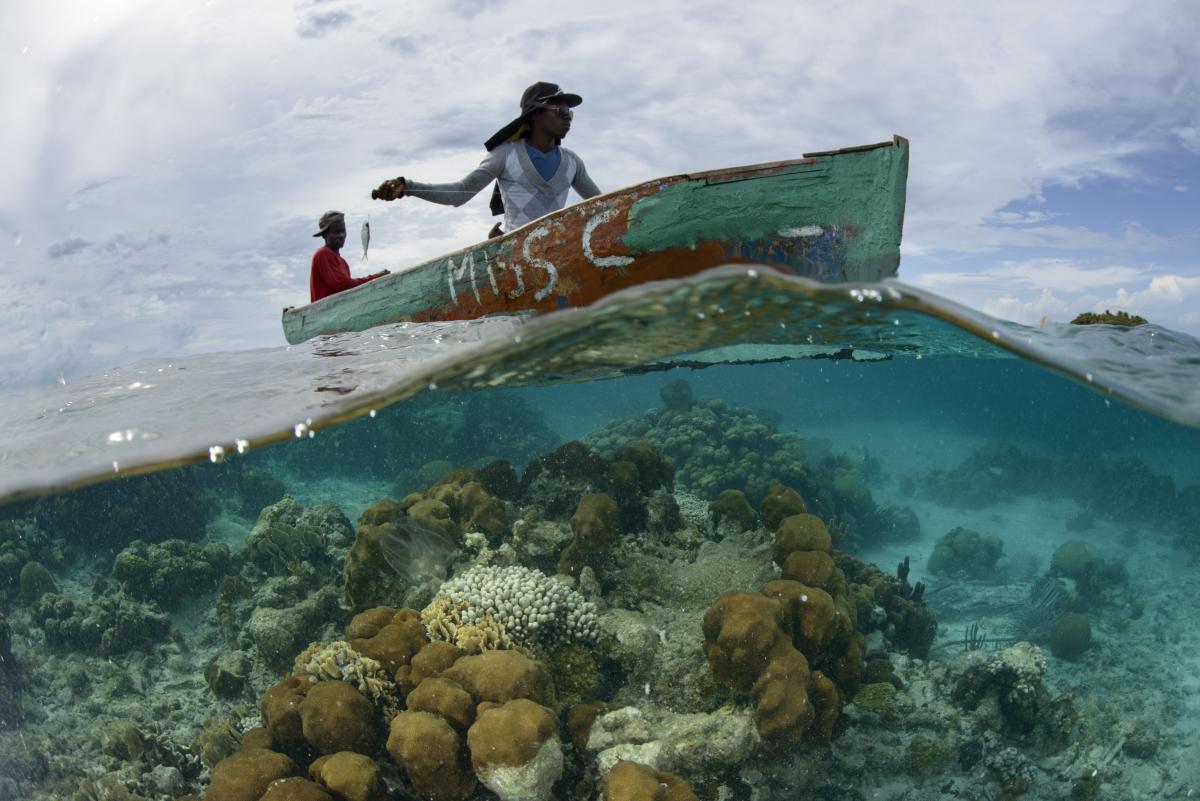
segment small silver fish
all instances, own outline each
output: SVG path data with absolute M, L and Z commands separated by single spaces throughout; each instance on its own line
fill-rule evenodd
M 363 222 L 361 233 L 361 240 L 363 248 L 363 259 L 364 261 L 368 259 L 368 250 L 370 239 L 370 233 L 369 218 Z

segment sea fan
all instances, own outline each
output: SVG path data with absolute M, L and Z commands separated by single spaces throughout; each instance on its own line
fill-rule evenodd
M 417 518 L 405 517 L 386 527 L 380 541 L 382 553 L 389 566 L 411 585 L 417 585 L 432 577 L 442 581 L 446 578 L 448 565 L 458 553 L 458 545 L 447 533 Z
M 1059 580 L 1048 575 L 1043 575 L 1032 584 L 1027 603 L 1016 610 L 1015 618 L 1010 630 L 1014 637 L 1032 642 L 1045 639 L 1051 630 L 1068 613 L 1068 592 Z

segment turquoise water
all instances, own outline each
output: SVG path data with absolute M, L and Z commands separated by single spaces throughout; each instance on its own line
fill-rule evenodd
M 704 799 L 1185 798 L 1199 788 L 1200 695 L 1197 572 L 1200 530 L 1200 342 L 1163 328 L 1025 327 L 991 320 L 907 287 L 822 288 L 741 269 L 625 295 L 592 310 L 542 318 L 381 329 L 288 348 L 147 363 L 0 401 L 0 491 L 10 502 L 0 509 L 0 799 L 261 798 L 249 776 L 305 776 L 268 797 L 395 798 L 651 798 L 630 789 L 643 780 Z M 447 665 L 423 666 L 448 641 L 461 649 Z M 368 783 L 353 791 L 337 777 L 354 772 Z M 342 752 L 341 774 L 316 757 Z M 308 699 L 288 713 L 284 690 Z M 519 655 L 494 663 L 494 646 Z

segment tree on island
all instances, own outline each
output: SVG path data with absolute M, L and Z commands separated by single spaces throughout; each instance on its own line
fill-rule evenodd
M 1145 318 L 1122 311 L 1114 313 L 1106 309 L 1103 314 L 1088 312 L 1081 313 L 1072 320 L 1070 324 L 1077 325 L 1105 324 L 1131 327 L 1138 326 L 1148 323 Z

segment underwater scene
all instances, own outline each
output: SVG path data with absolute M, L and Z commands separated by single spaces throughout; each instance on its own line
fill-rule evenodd
M 91 801 L 550 801 L 761 801 L 1186 799 L 1200 792 L 1200 343 L 1163 329 L 1104 326 L 1027 330 L 978 317 L 953 319 L 901 304 L 872 318 L 854 292 L 837 302 L 782 283 L 754 291 L 726 274 L 589 310 L 527 323 L 492 321 L 349 335 L 298 347 L 140 366 L 0 403 L 5 441 L 0 519 L 0 799 Z M 318 364 L 298 380 L 263 366 L 292 361 Z M 149 386 L 174 371 L 182 384 Z

